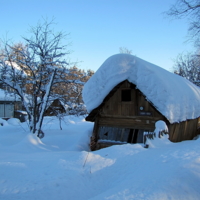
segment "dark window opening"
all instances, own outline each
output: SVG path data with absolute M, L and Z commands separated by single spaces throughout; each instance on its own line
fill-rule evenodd
M 136 144 L 137 143 L 143 143 L 144 141 L 144 132 L 149 132 L 142 129 L 134 129 L 126 128 L 114 127 L 100 126 L 98 132 L 98 139 L 106 141 L 106 140 L 115 142 L 113 141 L 128 143 Z
M 121 93 L 121 101 L 131 101 L 131 90 L 122 90 Z

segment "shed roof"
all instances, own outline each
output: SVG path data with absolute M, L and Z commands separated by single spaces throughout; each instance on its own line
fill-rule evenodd
M 170 123 L 180 122 L 189 119 L 194 119 L 200 116 L 200 88 L 184 78 L 170 72 L 160 67 L 150 63 L 135 56 L 127 54 L 118 54 L 110 57 L 104 62 L 93 76 L 89 80 L 85 85 L 83 91 L 83 99 L 86 105 L 87 109 L 89 113 L 103 102 L 104 99 L 114 87 L 122 81 L 127 80 L 132 83 L 145 95 L 147 100 L 151 102 L 158 111 L 169 120 Z
M 2 89 L 0 89 L 0 101 L 20 101 L 19 96 L 18 96 L 13 93 L 9 93 Z

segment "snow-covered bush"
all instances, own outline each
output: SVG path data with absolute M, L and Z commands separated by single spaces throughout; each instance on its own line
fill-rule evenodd
M 145 133 L 145 148 L 151 147 L 155 147 L 155 146 L 159 145 L 159 143 L 163 143 L 163 141 L 167 141 L 165 142 L 169 143 L 168 137 L 169 138 L 168 132 L 168 128 L 165 122 L 161 120 L 160 120 L 155 123 L 155 128 L 154 132 L 150 133 L 149 132 Z M 162 142 L 161 141 L 162 139 Z
M 168 128 L 165 122 L 161 120 L 160 120 L 156 122 L 155 125 L 156 129 L 154 131 L 157 137 L 161 138 L 163 135 L 168 133 Z

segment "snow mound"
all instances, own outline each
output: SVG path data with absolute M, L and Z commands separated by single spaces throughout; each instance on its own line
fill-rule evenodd
M 114 87 L 122 81 L 127 80 L 132 83 L 146 96 L 147 100 L 153 104 L 159 112 L 163 114 L 169 121 L 171 123 L 179 122 L 184 121 L 188 119 L 192 119 L 196 118 L 200 116 L 200 89 L 192 83 L 182 77 L 175 74 L 171 73 L 160 67 L 143 60 L 135 56 L 126 54 L 118 54 L 110 57 L 105 61 L 97 71 L 89 80 L 85 85 L 83 91 L 83 99 L 86 105 L 87 109 L 89 113 L 103 102 L 104 99 Z
M 4 126 L 8 125 L 7 121 L 1 118 L 0 119 L 0 126 Z
M 23 153 L 28 153 L 40 151 L 50 151 L 46 145 L 42 143 L 42 142 L 35 134 L 29 133 L 24 137 L 24 139 L 20 141 L 20 142 L 13 146 L 13 148 L 17 149 L 18 152 L 23 152 L 26 148 L 26 152 Z
M 161 138 L 156 137 L 153 139 L 151 139 L 147 138 L 146 144 L 147 144 L 149 148 L 157 148 L 164 147 L 166 145 L 171 145 L 175 144 L 173 143 L 169 140 L 169 135 L 167 134 L 163 134 L 165 135 L 161 136 Z
M 19 125 L 20 124 L 20 120 L 17 118 L 11 118 L 7 120 L 8 124 L 13 125 Z
M 161 120 L 160 120 L 155 123 L 155 128 L 154 132 L 155 136 L 153 136 L 153 139 L 148 137 L 147 138 L 146 142 L 144 143 L 148 146 L 146 147 L 155 148 L 161 147 L 165 145 L 171 144 L 173 143 L 169 140 L 168 129 L 168 128 L 165 122 Z
M 65 121 L 69 123 L 63 124 L 63 131 L 59 130 L 59 121 L 52 117 L 45 117 L 43 128 L 46 136 L 41 140 L 34 135 L 25 131 L 27 124 L 22 122 L 19 126 L 8 125 L 0 127 L 0 199 L 7 200 L 15 199 L 26 200 L 41 200 L 45 199 L 52 200 L 58 199 L 63 200 L 67 199 L 72 200 L 98 200 L 105 199 L 114 200 L 118 199 L 155 200 L 196 200 L 200 199 L 200 139 L 158 146 L 156 143 L 154 147 L 148 149 L 143 148 L 142 144 L 132 144 L 116 145 L 96 151 L 92 152 L 76 150 L 80 140 L 86 141 L 88 136 L 87 131 L 92 132 L 93 123 L 83 121 L 82 118 L 67 116 Z M 163 138 L 158 141 L 168 141 Z M 72 144 L 75 147 L 67 146 Z M 57 148 L 53 148 L 56 144 Z

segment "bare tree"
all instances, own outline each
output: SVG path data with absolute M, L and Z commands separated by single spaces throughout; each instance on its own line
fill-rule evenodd
M 125 54 L 132 54 L 132 50 L 130 50 L 125 47 L 120 47 L 119 50 L 120 53 Z
M 76 82 L 65 78 L 69 71 L 66 67 L 70 64 L 65 60 L 65 56 L 70 53 L 66 49 L 68 45 L 63 45 L 62 42 L 66 35 L 61 32 L 55 33 L 51 27 L 54 23 L 45 21 L 42 23 L 38 23 L 37 27 L 32 27 L 31 30 L 32 37 L 29 39 L 24 37 L 25 48 L 17 48 L 5 42 L 3 53 L 0 56 L 0 81 L 14 90 L 16 94 L 20 97 L 24 107 L 28 115 L 30 131 L 38 136 L 42 132 L 41 129 L 45 112 L 46 111 L 48 102 L 60 96 L 54 92 L 56 87 L 61 83 L 67 83 Z M 27 90 L 27 84 L 29 89 L 29 93 Z
M 174 69 L 174 73 L 175 73 L 183 77 L 184 77 L 198 86 L 200 86 L 200 60 L 199 56 L 194 55 L 190 53 L 186 53 L 188 54 L 182 54 L 178 55 L 178 56 L 175 62 Z
M 175 4 L 171 6 L 171 8 L 165 13 L 169 16 L 180 19 L 181 18 L 188 18 L 190 22 L 189 23 L 189 35 L 198 47 L 199 46 L 200 34 L 200 0 L 177 0 Z

